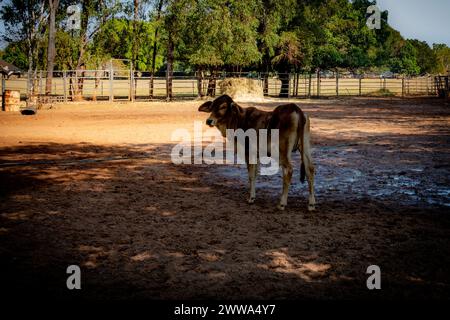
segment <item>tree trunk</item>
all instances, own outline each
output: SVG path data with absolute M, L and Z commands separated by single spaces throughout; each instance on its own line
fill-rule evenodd
M 85 73 L 85 67 L 86 66 L 82 65 L 79 70 L 76 70 L 76 78 L 77 88 L 77 92 L 75 96 L 75 100 L 78 101 L 82 101 L 83 99 L 83 92 Z
M 88 26 L 89 16 L 90 16 L 89 9 L 89 0 L 84 0 L 82 3 L 82 12 L 81 23 L 80 38 L 78 59 L 75 72 L 75 79 L 74 84 L 75 84 L 73 100 L 78 101 L 83 100 L 82 95 L 83 86 L 84 82 L 83 76 L 84 72 L 81 73 L 81 79 L 78 79 L 78 71 L 81 69 L 85 70 L 84 63 L 84 57 L 86 50 Z
M 49 29 L 48 36 L 47 64 L 47 70 L 46 87 L 45 94 L 47 95 L 51 94 L 52 81 L 53 77 L 54 66 L 55 54 L 56 23 L 56 12 L 59 4 L 59 0 L 49 0 L 48 2 L 50 11 L 49 16 L 49 21 L 48 25 Z
M 25 20 L 17 22 L 24 24 L 26 32 L 26 41 L 28 48 L 28 61 L 29 89 L 28 94 L 33 102 L 35 97 L 37 88 L 36 81 L 36 75 L 38 48 L 38 40 L 37 35 L 43 32 L 41 28 L 44 22 L 46 13 L 45 10 L 45 0 L 40 1 L 32 1 L 34 2 L 27 1 L 25 7 L 26 12 L 21 12 L 24 14 L 23 18 L 27 17 Z M 36 7 L 33 5 L 37 5 Z
M 33 49 L 31 44 L 30 43 L 28 50 L 28 74 L 29 80 L 28 78 L 29 84 L 29 91 L 28 93 L 33 96 L 35 93 L 35 87 L 33 69 Z
M 138 33 L 138 22 L 139 4 L 139 0 L 134 0 L 134 8 L 133 27 L 133 39 L 134 37 L 132 52 L 132 64 L 136 70 L 137 53 L 138 47 L 138 41 L 139 37 Z
M 95 70 L 94 75 L 94 90 L 92 99 L 93 101 L 97 101 L 97 94 L 99 83 L 99 77 L 98 72 L 99 71 Z M 97 69 L 99 68 L 97 65 Z
M 197 77 L 197 84 L 198 98 L 202 98 L 204 96 L 203 93 L 202 83 L 203 77 L 203 73 L 201 69 L 202 68 L 199 68 L 196 73 Z
M 207 96 L 213 97 L 215 96 L 216 86 L 216 73 L 214 69 L 211 71 L 211 75 L 208 82 Z
M 133 37 L 134 35 L 133 47 L 131 67 L 130 81 L 132 81 L 132 88 L 130 94 L 130 101 L 134 101 L 137 91 L 137 82 L 136 75 L 134 70 L 138 70 L 138 63 L 137 65 L 138 57 L 138 50 L 139 46 L 140 32 L 141 28 L 139 22 L 139 0 L 134 0 L 134 6 L 133 29 Z
M 154 75 L 156 67 L 156 61 L 157 47 L 158 39 L 159 27 L 156 27 L 155 30 L 154 37 L 154 41 L 152 53 L 152 59 L 151 70 L 149 86 L 149 96 L 151 100 L 153 98 L 154 90 Z M 157 21 L 159 21 L 161 14 L 163 2 L 163 0 L 158 1 L 157 17 Z
M 267 73 L 263 73 L 262 77 L 263 85 L 263 94 L 264 96 L 268 96 L 269 94 L 269 74 Z
M 168 36 L 167 53 L 167 60 L 166 81 L 166 97 L 167 101 L 171 101 L 172 99 L 172 83 L 173 73 L 174 51 L 174 45 L 172 37 L 170 33 L 170 31 Z
M 320 97 L 320 68 L 317 68 L 316 73 L 317 74 L 316 78 L 317 84 L 316 82 L 317 87 L 316 91 L 317 95 L 317 97 Z
M 149 98 L 151 99 L 153 98 L 154 90 L 154 72 L 151 72 L 150 78 L 149 81 Z
M 279 74 L 279 78 L 281 82 L 281 86 L 280 90 L 279 97 L 289 97 L 289 73 L 285 72 L 286 73 L 281 73 Z

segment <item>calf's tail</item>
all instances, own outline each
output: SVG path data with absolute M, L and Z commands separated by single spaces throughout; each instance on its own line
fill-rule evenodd
M 301 183 L 305 182 L 306 173 L 304 161 L 305 157 L 305 154 L 309 154 L 310 143 L 309 138 L 310 140 L 310 122 L 308 117 L 305 113 L 304 117 L 304 121 L 301 121 L 300 124 L 299 141 L 301 157 L 300 178 Z

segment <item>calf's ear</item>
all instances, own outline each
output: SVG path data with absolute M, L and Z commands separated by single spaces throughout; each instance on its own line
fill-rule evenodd
M 212 101 L 208 101 L 204 103 L 198 108 L 198 111 L 203 112 L 211 112 L 212 106 Z

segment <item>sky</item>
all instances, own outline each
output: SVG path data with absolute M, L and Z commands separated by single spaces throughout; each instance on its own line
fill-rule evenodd
M 434 43 L 444 43 L 450 47 L 450 0 L 377 0 L 377 4 L 382 11 L 389 10 L 388 23 L 401 33 L 403 37 L 410 39 L 418 39 L 422 41 L 426 41 L 430 46 Z
M 387 10 L 389 11 L 388 21 L 390 25 L 400 32 L 405 38 L 414 39 L 418 39 L 422 41 L 426 41 L 430 46 L 434 43 L 444 43 L 450 46 L 450 0 L 377 0 L 377 4 L 382 11 Z M 7 44 L 0 38 L 0 49 L 4 49 Z M 4 32 L 4 27 L 2 21 L 0 21 L 0 34 Z

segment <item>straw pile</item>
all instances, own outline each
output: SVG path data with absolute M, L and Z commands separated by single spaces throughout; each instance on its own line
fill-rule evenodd
M 219 82 L 219 86 L 222 94 L 226 94 L 230 96 L 233 100 L 237 101 L 246 102 L 256 102 L 264 100 L 263 89 L 261 85 L 260 81 L 246 78 L 229 78 Z

